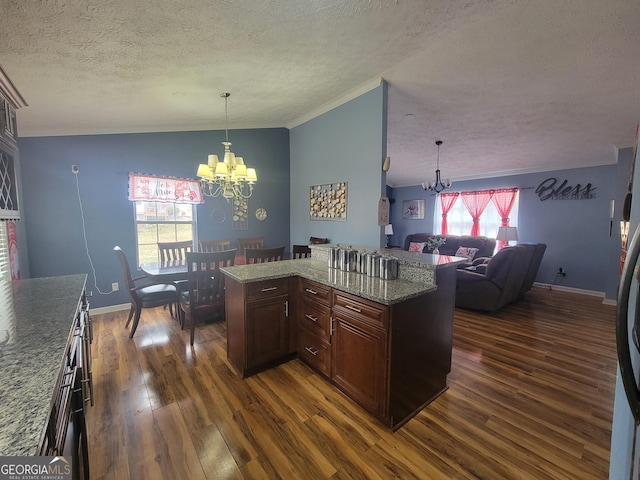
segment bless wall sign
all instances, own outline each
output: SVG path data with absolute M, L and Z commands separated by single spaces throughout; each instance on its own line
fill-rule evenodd
M 596 187 L 593 187 L 591 183 L 587 183 L 586 185 L 577 184 L 573 185 L 568 183 L 566 179 L 560 183 L 558 179 L 550 177 L 539 184 L 535 191 L 541 202 L 549 199 L 554 200 L 581 200 L 592 199 L 596 197 L 595 193 Z

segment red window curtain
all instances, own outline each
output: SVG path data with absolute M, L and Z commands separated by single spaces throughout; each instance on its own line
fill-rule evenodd
M 473 220 L 473 225 L 470 234 L 472 236 L 478 236 L 480 233 L 480 217 L 491 199 L 494 190 L 486 190 L 484 191 L 461 192 L 461 197 L 464 204 L 468 211 L 471 215 Z
M 509 215 L 515 202 L 518 191 L 517 187 L 516 188 L 505 189 L 495 190 L 492 197 L 492 201 L 501 218 L 501 226 L 509 226 Z M 498 241 L 498 250 L 500 250 L 506 245 L 506 241 L 500 240 L 502 241 Z
M 447 235 L 448 231 L 447 216 L 457 200 L 459 196 L 459 192 L 455 192 L 451 193 L 443 193 L 439 195 L 440 197 L 442 212 L 441 235 Z

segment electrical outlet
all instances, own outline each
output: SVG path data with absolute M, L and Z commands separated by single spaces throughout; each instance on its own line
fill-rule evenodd
M 112 291 L 118 291 L 119 289 L 119 283 L 117 282 L 113 282 L 112 285 Z
M 558 270 L 557 275 L 562 276 L 562 277 L 566 276 L 566 273 L 563 267 L 559 267 Z

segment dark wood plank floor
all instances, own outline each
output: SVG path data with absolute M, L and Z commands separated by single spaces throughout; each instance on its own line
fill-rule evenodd
M 396 433 L 389 432 L 298 359 L 242 381 L 227 362 L 225 322 L 198 327 L 194 349 L 189 348 L 188 336 L 163 308 L 145 310 L 134 339 L 130 340 L 124 327 L 126 313 L 94 315 L 93 365 L 96 400 L 88 415 L 92 480 L 111 479 L 360 479 L 607 479 L 616 366 L 614 307 L 602 305 L 599 298 L 535 288 L 523 300 L 492 315 L 457 310 L 455 315 L 453 365 L 448 390 Z

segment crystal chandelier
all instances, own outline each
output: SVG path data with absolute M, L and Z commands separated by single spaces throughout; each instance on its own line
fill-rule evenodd
M 208 155 L 208 163 L 199 165 L 197 175 L 201 180 L 203 195 L 211 197 L 216 197 L 221 195 L 229 201 L 233 198 L 249 198 L 252 194 L 254 184 L 258 181 L 255 168 L 247 168 L 242 157 L 237 157 L 230 149 L 231 144 L 228 137 L 228 124 L 227 101 L 231 93 L 221 93 L 220 95 L 225 101 L 225 141 L 221 143 L 224 145 L 224 160 L 220 162 L 217 155 Z
M 424 190 L 430 190 L 434 191 L 438 194 L 447 188 L 451 187 L 452 183 L 450 179 L 446 179 L 444 182 L 441 180 L 441 176 L 439 166 L 439 154 L 440 146 L 444 142 L 438 139 L 435 143 L 438 149 L 437 157 L 437 161 L 436 178 L 434 182 L 430 181 L 427 183 L 423 182 L 422 186 Z

